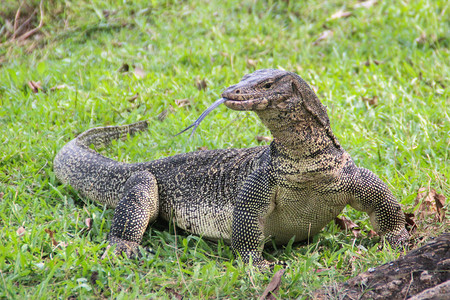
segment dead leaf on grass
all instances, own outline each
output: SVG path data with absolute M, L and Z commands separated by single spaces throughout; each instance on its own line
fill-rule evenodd
M 92 271 L 90 278 L 90 282 L 92 285 L 96 285 L 97 283 L 98 275 L 99 275 L 98 271 Z
M 64 89 L 68 87 L 67 85 L 63 84 L 62 85 L 58 85 L 50 88 L 50 91 L 52 91 Z
M 4 193 L 2 192 L 0 192 L 0 200 L 2 200 L 4 195 Z
M 168 115 L 169 113 L 167 109 L 164 109 L 159 115 L 158 113 L 158 117 L 157 115 L 158 120 L 162 122 Z
M 344 217 L 341 218 L 337 217 L 335 218 L 335 222 L 340 229 L 343 230 L 347 231 L 351 231 L 354 236 L 356 237 L 360 236 L 361 231 L 359 228 L 359 226 L 352 221 Z
M 415 42 L 419 44 L 425 44 L 427 40 L 427 36 L 426 33 L 422 32 L 420 36 L 419 37 L 415 39 Z
M 205 90 L 207 87 L 207 83 L 205 79 L 200 79 L 200 77 L 196 77 L 195 82 L 195 86 L 196 86 L 198 90 Z
M 167 117 L 169 113 L 174 112 L 175 110 L 172 105 L 171 106 L 170 104 L 168 109 L 165 109 L 157 116 L 158 120 L 162 122 Z
M 134 76 L 135 74 L 136 78 L 141 79 L 145 77 L 146 76 L 146 72 L 140 67 L 138 66 L 134 66 Z
M 128 72 L 130 68 L 128 64 L 126 63 L 124 63 L 118 70 L 118 72 Z
M 41 90 L 42 90 L 41 83 L 40 81 L 30 81 L 27 83 L 29 88 L 31 89 L 33 93 L 38 93 L 40 89 Z
M 316 45 L 318 45 L 321 41 L 326 40 L 332 37 L 333 35 L 334 34 L 332 30 L 326 30 L 311 44 Z
M 170 298 L 174 298 L 180 300 L 184 299 L 183 298 L 183 296 L 177 292 L 172 288 L 170 288 L 166 287 L 165 289 L 167 294 L 170 295 Z
M 281 282 L 282 277 L 286 269 L 282 269 L 275 273 L 272 279 L 261 296 L 260 296 L 259 300 L 274 300 L 279 298 L 278 293 Z
M 367 235 L 370 239 L 371 238 L 378 236 L 378 235 L 375 231 L 371 229 L 368 233 Z
M 52 242 L 53 247 L 54 246 L 57 246 L 58 244 L 56 240 L 54 238 L 54 232 L 51 230 L 47 228 L 46 230 L 45 228 L 45 232 L 49 235 Z
M 19 236 L 20 236 L 24 235 L 25 231 L 26 231 L 24 227 L 22 226 L 21 226 L 16 230 L 16 234 Z
M 339 10 L 333 14 L 327 19 L 328 21 L 337 19 L 350 17 L 352 14 L 351 12 L 347 11 Z
M 372 63 L 376 65 L 379 65 L 384 63 L 384 61 L 380 61 L 375 59 L 371 60 L 368 60 L 364 62 L 365 67 L 366 66 L 370 66 Z
M 444 206 L 446 197 L 442 194 L 438 194 L 433 188 L 427 188 L 423 187 L 419 188 L 417 196 L 415 200 L 415 204 L 418 205 L 420 204 L 417 217 L 422 220 L 430 217 L 435 220 L 441 222 L 445 219 L 445 210 Z
M 248 67 L 256 68 L 257 66 L 258 60 L 249 59 L 248 58 L 246 62 Z
M 364 1 L 357 3 L 352 7 L 356 8 L 369 8 L 375 5 L 376 3 L 377 5 L 378 0 L 367 0 L 369 1 Z
M 196 149 L 202 151 L 203 150 L 207 150 L 209 149 L 205 146 L 201 146 L 203 147 L 199 147 Z
M 175 100 L 175 104 L 179 107 L 183 107 L 192 105 L 191 104 L 190 101 L 190 99 L 186 98 L 184 99 L 179 99 Z
M 129 102 L 133 102 L 139 97 L 139 93 L 136 93 L 136 94 L 132 96 L 132 97 L 127 100 Z
M 405 213 L 405 223 L 406 221 L 405 227 L 409 233 L 411 233 L 415 231 L 417 227 L 415 220 L 416 220 L 415 215 L 414 213 Z
M 362 97 L 362 99 L 363 101 L 368 103 L 371 106 L 376 107 L 378 104 L 378 97 L 376 96 L 374 96 L 370 98 L 368 97 Z
M 90 231 L 92 229 L 93 221 L 91 218 L 86 218 L 85 221 L 85 223 L 87 227 L 87 231 Z

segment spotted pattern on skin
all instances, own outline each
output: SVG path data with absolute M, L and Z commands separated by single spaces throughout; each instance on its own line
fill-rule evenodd
M 272 238 L 277 244 L 285 244 L 294 236 L 296 241 L 304 240 L 318 233 L 348 205 L 369 214 L 374 229 L 384 236 L 394 246 L 403 243 L 409 236 L 404 226 L 405 219 L 399 204 L 385 184 L 369 170 L 357 167 L 332 132 L 326 109 L 305 81 L 296 74 L 280 70 L 264 69 L 245 76 L 238 84 L 229 87 L 222 94 L 226 106 L 235 110 L 253 110 L 275 138 L 270 145 L 250 148 L 209 150 L 182 154 L 143 163 L 129 164 L 114 161 L 101 155 L 89 148 L 90 143 L 95 146 L 106 145 L 113 139 L 122 138 L 147 129 L 146 121 L 129 125 L 105 127 L 90 129 L 64 146 L 54 159 L 54 172 L 61 182 L 69 184 L 84 196 L 116 209 L 109 238 L 110 245 L 116 245 L 116 252 L 129 255 L 136 252 L 149 222 L 157 218 L 173 221 L 182 229 L 212 240 L 222 239 L 231 243 L 233 249 L 245 262 L 252 261 L 262 269 L 274 265 L 263 258 L 262 251 L 265 242 Z

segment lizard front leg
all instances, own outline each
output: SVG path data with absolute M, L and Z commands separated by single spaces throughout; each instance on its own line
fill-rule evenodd
M 368 213 L 374 230 L 384 237 L 394 248 L 406 242 L 409 238 L 409 234 L 405 227 L 405 217 L 400 205 L 395 198 L 385 183 L 370 171 L 363 168 L 358 168 L 355 176 L 349 185 L 353 200 L 350 204 L 355 209 Z
M 123 195 L 115 209 L 113 221 L 108 239 L 111 245 L 116 245 L 115 254 L 124 254 L 131 256 L 137 253 L 138 247 L 141 242 L 144 233 L 150 221 L 154 220 L 158 215 L 159 208 L 158 191 L 156 180 L 154 176 L 149 171 L 140 171 L 133 174 L 127 181 L 123 190 Z
M 233 213 L 231 245 L 235 254 L 240 256 L 244 263 L 248 263 L 251 259 L 253 264 L 263 269 L 272 264 L 263 258 L 262 253 L 265 238 L 263 232 L 264 220 L 268 213 L 273 209 L 274 181 L 269 172 L 264 169 L 259 169 L 248 177 L 238 195 Z

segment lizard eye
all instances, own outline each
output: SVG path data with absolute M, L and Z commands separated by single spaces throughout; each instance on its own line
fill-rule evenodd
M 272 87 L 272 83 L 270 82 L 267 83 L 263 85 L 265 86 L 262 86 L 266 89 L 268 89 Z

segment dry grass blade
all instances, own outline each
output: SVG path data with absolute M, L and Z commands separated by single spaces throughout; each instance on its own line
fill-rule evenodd
M 325 30 L 313 43 L 313 45 L 317 45 L 318 44 L 322 41 L 328 39 L 334 35 L 332 34 L 334 34 L 332 30 Z
M 41 0 L 39 5 L 40 15 L 40 20 L 39 25 L 35 28 L 25 33 L 16 39 L 19 41 L 23 41 L 33 35 L 41 29 L 43 25 L 44 15 L 43 4 L 43 0 Z
M 355 8 L 369 8 L 375 5 L 376 3 L 377 5 L 378 0 L 370 0 L 366 1 L 363 1 L 358 3 L 353 6 Z
M 40 89 L 41 90 L 42 90 L 41 83 L 40 81 L 29 81 L 27 84 L 29 88 L 34 92 L 32 93 L 38 93 Z
M 330 16 L 327 20 L 333 20 L 337 19 L 350 17 L 352 14 L 351 12 L 347 11 L 339 10 Z

